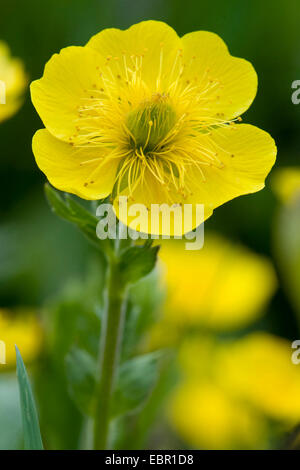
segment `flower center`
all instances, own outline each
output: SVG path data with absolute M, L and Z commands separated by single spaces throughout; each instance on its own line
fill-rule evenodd
M 138 150 L 142 149 L 144 154 L 155 150 L 158 146 L 162 145 L 164 140 L 175 125 L 176 121 L 176 113 L 170 104 L 166 102 L 166 97 L 163 95 L 157 94 L 151 100 L 142 102 L 138 108 L 130 112 L 127 117 L 126 124 L 130 134 L 130 145 Z

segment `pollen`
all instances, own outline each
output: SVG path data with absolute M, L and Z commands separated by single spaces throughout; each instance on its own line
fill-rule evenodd
M 117 194 L 126 188 L 130 198 L 137 187 L 145 184 L 145 175 L 150 172 L 165 193 L 165 197 L 169 200 L 171 191 L 184 199 L 192 193 L 186 180 L 187 169 L 194 167 L 199 173 L 199 183 L 206 183 L 205 168 L 214 167 L 221 170 L 225 167 L 224 163 L 218 156 L 218 151 L 224 152 L 221 144 L 216 145 L 209 137 L 214 129 L 234 124 L 235 120 L 227 121 L 223 112 L 217 112 L 214 118 L 210 111 L 220 99 L 220 80 L 214 78 L 208 69 L 204 69 L 202 75 L 198 77 L 197 83 L 189 76 L 183 77 L 187 65 L 184 61 L 183 50 L 179 48 L 168 71 L 168 81 L 163 73 L 166 59 L 164 43 L 160 43 L 158 69 L 154 72 L 154 86 L 149 87 L 144 69 L 150 50 L 145 48 L 142 54 L 131 54 L 123 50 L 123 60 L 110 63 L 111 56 L 106 57 L 104 68 L 99 71 L 99 66 L 96 67 L 99 78 L 98 87 L 93 86 L 93 93 L 88 104 L 83 104 L 78 110 L 78 124 L 76 128 L 77 133 L 73 138 L 73 144 L 79 148 L 92 147 L 100 154 L 111 149 L 108 159 L 121 159 L 116 178 L 115 190 Z M 92 176 L 101 172 L 103 158 L 99 156 L 79 163 L 92 166 L 98 161 L 98 166 Z M 191 62 L 195 63 L 196 57 L 192 56 Z
M 207 32 L 194 32 L 179 38 L 173 30 L 162 22 L 146 21 L 133 26 L 126 31 L 111 29 L 94 36 L 84 48 L 67 48 L 52 57 L 43 77 L 31 85 L 33 101 L 48 129 L 38 133 L 34 143 L 34 152 L 40 167 L 58 188 L 88 199 L 100 199 L 111 194 L 114 200 L 122 193 L 132 200 L 145 203 L 147 207 L 157 200 L 168 203 L 205 203 L 209 217 L 215 207 L 241 194 L 257 191 L 275 160 L 276 150 L 271 138 L 257 128 L 241 123 L 240 115 L 248 108 L 256 93 L 257 78 L 253 67 L 246 61 L 232 57 L 218 36 Z M 57 81 L 63 70 L 66 75 Z

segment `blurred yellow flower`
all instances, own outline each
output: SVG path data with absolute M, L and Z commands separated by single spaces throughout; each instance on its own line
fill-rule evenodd
M 170 412 L 170 417 L 171 423 L 175 429 L 185 442 L 192 448 L 211 449 L 222 449 L 257 448 L 262 441 L 264 436 L 264 422 L 242 403 L 237 403 L 224 393 L 223 390 L 211 383 L 192 380 L 183 383 L 176 391 L 171 401 Z
M 41 350 L 43 335 L 41 326 L 33 313 L 24 312 L 16 315 L 9 311 L 4 309 L 0 309 L 0 340 L 2 345 L 5 344 L 5 359 L 6 365 L 0 365 L 0 370 L 5 371 L 7 367 L 13 367 L 16 362 L 15 345 L 17 345 L 21 352 L 24 362 L 28 363 L 36 358 Z
M 300 168 L 296 167 L 287 167 L 276 170 L 276 171 L 272 177 L 272 188 L 283 203 L 286 203 L 293 200 L 295 198 L 300 196 Z
M 231 394 L 237 394 L 241 395 L 263 413 L 275 419 L 285 421 L 294 424 L 300 420 L 300 367 L 292 363 L 291 356 L 293 351 L 289 341 L 264 333 L 254 333 L 228 347 L 224 346 L 220 354 L 216 372 L 218 379 Z
M 162 262 L 162 274 L 167 291 L 164 320 L 167 324 L 184 325 L 198 325 L 222 330 L 243 327 L 260 316 L 276 287 L 276 279 L 273 267 L 267 259 L 225 239 L 215 235 L 206 235 L 203 249 L 199 251 L 188 251 L 184 249 L 184 244 L 180 242 L 163 242 L 160 252 L 160 258 Z
M 190 446 L 208 449 L 247 448 L 259 448 L 267 446 L 271 436 L 269 426 L 272 421 L 282 430 L 290 430 L 300 419 L 300 368 L 291 362 L 292 348 L 288 341 L 266 333 L 253 333 L 241 339 L 221 344 L 214 340 L 198 338 L 184 343 L 180 352 L 179 363 L 183 378 L 170 401 L 169 418 L 172 425 L 178 433 Z
M 130 203 L 142 203 L 150 208 L 151 204 L 204 204 L 205 218 L 209 217 L 215 208 L 237 196 L 258 191 L 264 187 L 264 181 L 275 161 L 276 147 L 269 134 L 251 125 L 237 124 L 239 117 L 251 104 L 257 91 L 257 76 L 251 64 L 245 60 L 231 56 L 224 42 L 215 34 L 203 31 L 194 32 L 179 38 L 174 30 L 163 22 L 145 21 L 132 26 L 128 30 L 106 29 L 92 37 L 85 47 L 69 47 L 54 55 L 46 65 L 43 77 L 31 84 L 32 101 L 47 128 L 36 132 L 33 141 L 33 151 L 38 165 L 55 187 L 87 199 L 100 199 L 114 192 L 116 212 L 118 212 L 118 195 L 128 196 Z M 152 232 L 150 212 L 140 216 L 140 230 L 147 233 Z M 137 218 L 127 213 L 129 226 Z M 181 225 L 179 231 L 185 230 Z
M 22 96 L 27 83 L 27 79 L 22 61 L 20 59 L 12 58 L 8 47 L 4 42 L 0 41 L 0 123 L 13 115 L 18 110 L 22 103 Z

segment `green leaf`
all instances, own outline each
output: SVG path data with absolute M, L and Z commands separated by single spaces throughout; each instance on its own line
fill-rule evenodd
M 158 351 L 133 358 L 123 363 L 120 367 L 113 399 L 112 414 L 115 417 L 126 413 L 135 411 L 144 404 L 156 382 L 159 374 L 159 361 L 162 356 L 161 351 Z
M 134 246 L 129 248 L 123 252 L 120 262 L 120 271 L 126 283 L 134 283 L 149 274 L 154 268 L 156 263 L 159 246 L 151 247 L 144 245 L 142 246 Z
M 45 193 L 48 201 L 54 213 L 65 220 L 74 224 L 80 229 L 93 245 L 102 251 L 103 247 L 107 244 L 108 240 L 99 240 L 97 236 L 96 231 L 98 220 L 95 216 L 78 203 L 69 195 L 62 197 L 58 191 L 57 191 L 47 183 L 45 185 Z
M 77 202 L 69 195 L 67 194 L 65 198 L 68 206 L 74 217 L 77 219 L 78 223 L 84 223 L 87 225 L 93 226 L 97 225 L 98 219 L 90 212 Z
M 88 415 L 92 415 L 92 404 L 95 387 L 96 362 L 91 355 L 84 351 L 74 348 L 70 352 L 66 357 L 66 372 L 68 380 L 69 390 L 70 395 L 74 402 L 82 413 Z
M 133 358 L 121 364 L 117 376 L 115 388 L 112 403 L 112 418 L 120 415 L 137 410 L 145 401 L 148 397 L 158 378 L 159 365 L 159 361 L 162 356 L 160 350 L 152 353 L 147 354 Z M 73 348 L 66 358 L 66 371 L 69 387 L 69 393 L 76 405 L 83 414 L 90 416 L 93 414 L 93 408 L 95 387 L 96 367 L 96 360 L 85 351 Z
M 62 218 L 66 220 L 72 221 L 70 210 L 66 203 L 58 191 L 54 190 L 47 182 L 45 185 L 45 191 L 46 197 L 51 208 L 55 214 Z
M 19 386 L 20 400 L 24 438 L 25 450 L 43 450 L 43 445 L 40 431 L 37 411 L 31 387 L 24 363 L 23 362 L 20 352 L 16 345 L 17 373 Z

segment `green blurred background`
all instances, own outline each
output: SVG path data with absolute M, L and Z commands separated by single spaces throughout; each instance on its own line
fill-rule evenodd
M 277 0 L 273 2 L 230 0 L 216 0 L 212 2 L 199 0 L 82 0 L 11 0 L 7 2 L 1 1 L 0 38 L 8 43 L 13 55 L 23 60 L 30 81 L 41 77 L 45 64 L 52 54 L 69 45 L 84 45 L 93 34 L 107 27 L 127 28 L 132 24 L 145 19 L 164 20 L 181 35 L 196 30 L 207 30 L 219 34 L 227 44 L 232 55 L 248 59 L 255 66 L 259 81 L 258 94 L 253 104 L 242 119 L 269 132 L 276 141 L 278 148 L 277 167 L 299 164 L 299 146 L 300 108 L 291 103 L 291 82 L 300 78 L 300 56 L 299 33 L 300 12 L 298 0 Z M 0 126 L 0 170 L 1 174 L 0 203 L 0 307 L 41 307 L 61 290 L 65 283 L 75 279 L 83 280 L 88 269 L 88 260 L 94 256 L 78 232 L 52 215 L 43 195 L 44 175 L 37 169 L 31 149 L 31 140 L 34 133 L 42 124 L 33 106 L 27 89 L 25 103 L 18 113 Z M 267 188 L 256 194 L 238 198 L 217 209 L 213 217 L 206 222 L 205 230 L 213 229 L 233 240 L 242 243 L 258 253 L 273 256 L 272 225 L 278 209 L 278 203 L 267 180 Z M 299 336 L 293 308 L 281 285 L 273 299 L 268 313 L 261 321 L 261 326 L 279 335 L 293 340 Z M 71 436 L 69 446 L 73 446 Z

